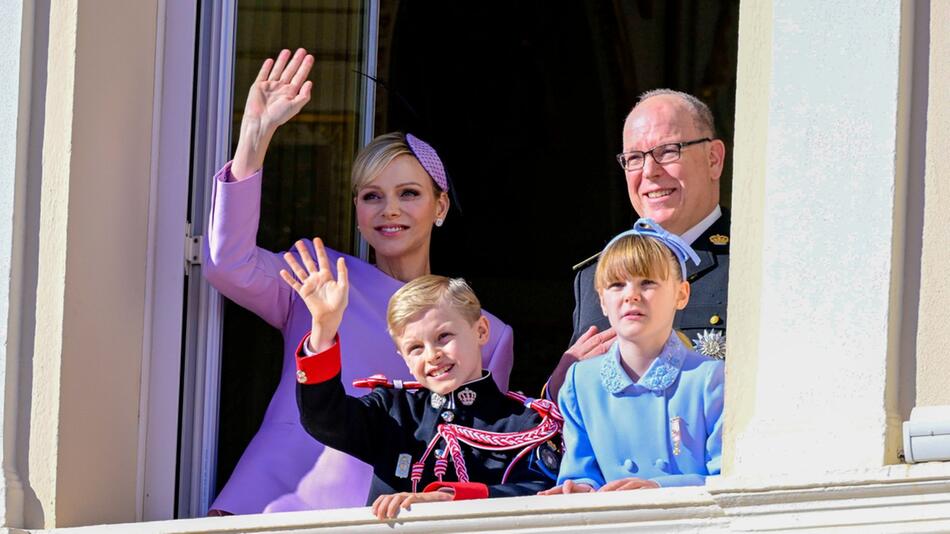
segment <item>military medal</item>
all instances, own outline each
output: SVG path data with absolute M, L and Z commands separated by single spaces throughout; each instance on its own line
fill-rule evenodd
M 555 480 L 559 471 L 563 452 L 560 446 L 552 439 L 539 446 L 535 450 L 535 458 L 545 475 Z
M 678 415 L 670 419 L 670 430 L 674 456 L 678 456 L 680 454 L 682 437 L 681 428 L 681 419 Z
M 407 478 L 409 475 L 411 464 L 411 455 L 406 453 L 401 453 L 398 457 L 395 473 L 395 476 L 402 478 Z
M 704 355 L 720 360 L 724 360 L 726 355 L 726 339 L 722 332 L 717 330 L 705 330 L 697 336 L 693 341 L 694 349 Z

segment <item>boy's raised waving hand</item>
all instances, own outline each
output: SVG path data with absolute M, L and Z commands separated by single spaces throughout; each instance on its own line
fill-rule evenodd
M 291 252 L 284 253 L 284 258 L 293 274 L 284 269 L 279 272 L 285 282 L 293 288 L 305 303 L 312 317 L 312 330 L 309 339 L 309 349 L 315 353 L 323 352 L 332 346 L 348 301 L 348 273 L 343 257 L 337 259 L 337 278 L 334 278 L 326 251 L 320 238 L 314 238 L 313 243 L 317 258 L 316 264 L 303 241 L 297 241 L 295 247 L 301 258 L 303 266 L 297 260 Z

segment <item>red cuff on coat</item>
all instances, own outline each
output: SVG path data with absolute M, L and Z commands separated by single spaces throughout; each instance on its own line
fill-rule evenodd
M 310 337 L 309 331 L 299 343 L 296 353 L 296 365 L 297 369 L 296 376 L 297 382 L 301 384 L 315 384 L 327 381 L 339 374 L 341 369 L 341 361 L 339 335 L 335 336 L 333 345 L 324 351 L 315 355 L 309 356 L 305 355 L 304 348 Z
M 440 490 L 442 488 L 450 488 L 454 489 L 454 501 L 487 498 L 489 494 L 488 486 L 482 483 L 470 482 L 432 482 L 425 487 L 423 492 L 432 492 Z

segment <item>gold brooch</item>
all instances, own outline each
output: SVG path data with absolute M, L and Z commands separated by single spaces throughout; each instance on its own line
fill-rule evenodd
M 709 237 L 710 242 L 716 245 L 725 245 L 729 243 L 729 237 L 724 235 L 716 234 Z

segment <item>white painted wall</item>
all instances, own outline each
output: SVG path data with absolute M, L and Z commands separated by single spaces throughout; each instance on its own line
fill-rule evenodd
M 732 436 L 732 473 L 827 472 L 842 469 L 877 467 L 895 459 L 896 402 L 891 405 L 895 376 L 887 372 L 896 358 L 895 326 L 900 324 L 899 282 L 902 272 L 903 191 L 906 166 L 902 165 L 901 45 L 907 4 L 894 0 L 856 3 L 844 0 L 776 0 L 770 9 L 771 57 L 768 79 L 767 132 L 758 141 L 765 144 L 764 176 L 736 176 L 735 188 L 761 190 L 761 200 L 752 199 L 753 213 L 736 213 L 733 226 L 758 225 L 761 241 L 747 251 L 739 247 L 741 236 L 735 235 L 734 270 L 751 265 L 761 269 L 751 277 L 761 281 L 755 308 L 729 315 L 754 325 L 743 337 L 730 339 L 730 353 L 755 350 L 730 362 L 729 402 L 746 404 L 746 421 Z M 743 253 L 761 255 L 750 263 Z M 751 370 L 736 367 L 751 362 Z
M 2 2 L 0 6 L 0 27 L 5 28 L 0 34 L 0 72 L 8 74 L 0 78 L 0 397 L 3 401 L 0 407 L 0 462 L 2 469 L 0 476 L 0 519 L 3 525 L 17 526 L 22 523 L 23 486 L 17 467 L 18 378 L 19 374 L 21 308 L 20 303 L 22 296 L 18 265 L 23 246 L 25 180 L 30 110 L 32 35 L 31 27 L 32 5 L 19 2 Z
M 947 326 L 947 319 L 950 315 L 950 277 L 946 274 L 950 262 L 950 155 L 950 106 L 947 101 L 950 89 L 950 1 L 935 1 L 930 3 L 930 61 L 925 184 L 926 201 L 924 218 L 919 321 L 917 344 L 917 404 L 925 406 L 934 405 L 950 405 L 950 359 L 947 355 L 950 348 L 950 330 Z
M 28 447 L 29 487 L 33 494 L 25 508 L 25 524 L 33 528 L 135 520 L 138 506 L 140 394 L 143 360 L 149 203 L 158 0 L 148 2 L 55 0 L 50 6 L 48 72 L 43 143 L 41 213 L 35 232 L 39 234 L 34 349 L 30 362 L 32 395 L 29 399 Z

